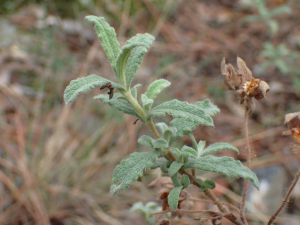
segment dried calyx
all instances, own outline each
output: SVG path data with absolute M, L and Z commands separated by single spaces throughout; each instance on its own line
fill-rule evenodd
M 254 110 L 254 104 L 252 101 L 252 97 L 258 100 L 263 99 L 261 98 L 266 98 L 267 93 L 270 89 L 268 83 L 259 79 L 254 78 L 250 69 L 246 65 L 243 59 L 237 57 L 238 72 L 231 64 L 226 64 L 225 57 L 224 57 L 221 63 L 221 71 L 223 76 L 224 82 L 228 89 L 236 92 L 239 96 L 240 100 L 240 104 L 244 104 L 249 113 Z

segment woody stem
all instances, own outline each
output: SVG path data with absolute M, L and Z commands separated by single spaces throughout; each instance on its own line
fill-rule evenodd
M 250 162 L 251 158 L 250 153 L 250 148 L 248 132 L 248 122 L 249 112 L 248 108 L 245 108 L 245 137 L 246 143 L 247 161 L 247 166 L 250 170 Z M 247 193 L 248 185 L 249 181 L 247 179 L 245 182 L 244 192 L 243 190 L 242 200 L 240 208 L 240 216 L 242 221 L 246 224 L 248 224 L 245 217 L 245 205 Z

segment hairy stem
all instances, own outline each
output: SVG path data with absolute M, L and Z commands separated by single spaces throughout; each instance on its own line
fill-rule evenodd
M 143 122 L 146 122 L 146 118 L 147 116 L 144 110 L 137 101 L 132 95 L 130 91 L 129 91 L 125 93 L 123 93 L 123 95 L 129 102 L 134 108 L 136 112 L 143 120 Z
M 299 170 L 295 177 L 295 178 L 288 191 L 283 201 L 280 206 L 276 211 L 271 217 L 267 225 L 271 225 L 273 221 L 274 221 L 276 217 L 282 209 L 286 204 L 288 201 L 290 195 L 298 180 L 300 176 L 300 170 Z
M 251 160 L 249 139 L 248 130 L 248 122 L 249 112 L 247 108 L 245 110 L 245 137 L 246 143 L 247 161 L 247 166 L 250 170 L 250 160 Z M 242 197 L 242 200 L 240 208 L 240 216 L 242 221 L 246 224 L 248 224 L 246 220 L 245 213 L 245 205 L 247 193 L 248 185 L 249 181 L 247 180 L 245 180 L 245 185 Z

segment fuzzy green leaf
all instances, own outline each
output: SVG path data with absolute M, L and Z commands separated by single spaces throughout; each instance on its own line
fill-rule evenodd
M 198 107 L 202 110 L 207 114 L 212 116 L 220 112 L 219 108 L 210 102 L 211 101 L 207 99 L 203 101 L 197 101 L 194 105 Z
M 196 182 L 200 184 L 202 186 L 199 190 L 199 192 L 203 192 L 205 190 L 210 189 L 214 189 L 216 187 L 216 183 L 215 185 L 214 181 L 207 179 L 204 181 L 200 179 L 197 179 Z
M 160 131 L 162 135 L 163 135 L 168 128 L 169 128 L 167 124 L 163 122 L 159 122 L 161 123 L 156 123 L 155 125 Z
M 127 41 L 127 43 L 122 49 L 120 54 L 117 59 L 116 64 L 116 74 L 119 79 L 125 86 L 126 83 L 126 88 L 129 89 L 133 78 L 137 70 L 143 59 L 144 54 L 147 52 L 153 42 L 155 38 L 151 35 L 146 33 L 147 34 L 138 34 Z
M 200 157 L 204 148 L 205 148 L 206 142 L 207 141 L 199 141 L 198 146 L 197 144 L 198 150 L 197 157 Z
M 163 165 L 162 163 L 160 167 L 162 172 L 163 173 L 168 173 L 168 166 L 167 168 L 168 161 L 166 161 Z
M 124 88 L 122 85 L 118 84 L 106 79 L 93 74 L 86 77 L 79 78 L 75 80 L 72 80 L 70 83 L 66 88 L 64 94 L 64 99 L 66 104 L 73 101 L 77 99 L 78 95 L 82 93 L 86 93 L 97 86 L 101 87 L 102 86 L 108 83 L 112 83 L 112 86 L 118 89 L 124 90 Z
M 150 109 L 151 108 L 154 101 L 154 100 L 149 98 L 144 94 L 142 94 L 141 97 L 142 103 L 144 108 L 149 105 L 150 105 L 149 108 Z
M 242 177 L 243 179 L 250 180 L 253 182 L 254 186 L 258 188 L 259 186 L 259 182 L 255 174 L 248 168 L 243 165 L 240 161 L 236 160 L 235 160 L 231 157 L 217 157 L 210 155 L 208 155 L 203 157 L 195 159 L 191 159 L 185 164 L 183 168 L 196 168 L 205 171 L 217 172 L 226 176 L 230 178 L 237 178 Z
M 160 154 L 160 152 L 158 151 L 155 151 L 151 152 L 136 152 L 131 154 L 129 158 L 122 160 L 121 164 L 116 167 L 113 176 L 113 183 L 114 183 L 111 187 L 110 191 L 112 195 L 115 195 L 118 190 L 124 190 L 128 188 L 130 184 L 137 180 L 139 177 L 143 175 L 143 171 L 151 168 L 151 167 L 157 158 Z
M 237 148 L 227 143 L 222 143 L 223 142 L 219 143 L 215 143 L 209 146 L 202 151 L 200 155 L 201 156 L 207 155 L 207 154 L 215 152 L 222 150 L 230 150 L 235 151 L 238 155 L 239 153 L 239 152 Z
M 168 142 L 165 140 L 161 138 L 159 138 L 155 140 L 154 147 L 156 149 L 162 148 L 166 148 L 169 147 Z
M 182 186 L 180 182 L 179 181 L 178 176 L 178 172 L 176 172 L 172 177 L 171 175 L 171 179 L 173 183 L 174 187 Z
M 180 154 L 180 150 L 179 149 L 174 147 L 170 147 L 169 149 L 172 153 L 173 154 L 178 158 Z
M 183 165 L 183 163 L 180 163 L 176 161 L 174 161 L 170 166 L 169 171 L 169 175 L 172 176 L 178 172 Z
M 170 142 L 171 137 L 176 135 L 177 129 L 174 127 L 169 127 L 164 133 L 164 139 L 168 141 L 166 142 Z
M 117 93 L 116 93 L 110 101 L 108 94 L 101 94 L 97 96 L 94 97 L 95 100 L 98 99 L 105 103 L 109 104 L 109 105 L 118 110 L 127 114 L 132 115 L 143 121 L 141 117 L 139 117 L 132 105 L 125 99 L 123 98 L 121 94 Z
M 181 183 L 185 189 L 186 188 L 189 186 L 190 182 L 190 181 L 189 177 L 185 174 L 183 174 L 181 179 Z
M 196 158 L 197 156 L 197 151 L 196 153 L 195 149 L 192 148 L 184 145 L 181 150 L 180 156 L 181 155 L 182 155 L 186 157 Z
M 160 167 L 168 162 L 166 158 L 162 157 L 161 158 L 157 158 L 157 159 L 151 167 L 151 169 L 155 169 L 159 167 Z
M 154 149 L 154 147 L 155 139 L 151 138 L 150 136 L 145 135 L 141 136 L 138 140 L 138 143 L 146 146 L 152 149 Z
M 164 79 L 158 79 L 160 80 L 156 80 L 150 84 L 145 94 L 149 99 L 153 99 L 154 100 L 159 93 L 165 88 L 169 86 L 170 86 L 171 83 L 168 81 Z
M 96 32 L 98 36 L 101 41 L 102 46 L 108 57 L 113 68 L 114 68 L 115 64 L 115 63 L 120 52 L 119 48 L 120 44 L 117 39 L 115 30 L 107 23 L 103 17 L 89 16 L 85 18 L 90 22 L 94 23 L 96 28 Z
M 134 98 L 137 99 L 137 88 L 141 86 L 141 84 L 137 84 L 131 89 L 131 93 Z
M 177 186 L 179 187 L 174 187 L 170 192 L 168 196 L 168 203 L 170 207 L 172 210 L 176 210 L 178 206 L 178 202 L 180 193 L 183 187 L 184 186 Z
M 187 134 L 191 131 L 195 129 L 199 126 L 200 123 L 197 123 L 189 121 L 185 119 L 179 118 L 175 118 L 170 122 L 170 126 L 176 128 L 177 130 L 176 134 L 172 136 L 171 137 L 170 141 L 170 145 L 176 141 L 179 137 L 183 137 L 182 136 Z
M 148 118 L 153 117 L 161 117 L 165 115 L 166 113 L 171 115 L 176 118 L 183 118 L 189 121 L 196 123 L 200 123 L 207 126 L 213 126 L 213 119 L 202 110 L 196 106 L 193 105 L 186 102 L 182 102 L 175 99 L 170 101 L 166 102 L 163 103 L 154 108 L 148 116 Z

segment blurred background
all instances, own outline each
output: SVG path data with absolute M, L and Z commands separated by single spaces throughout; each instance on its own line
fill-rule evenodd
M 0 193 L 0 225 L 24 225 L 39 224 L 43 225 L 100 224 L 148 224 L 139 212 L 129 213 L 133 203 L 154 201 L 161 206 L 157 189 L 147 188 L 148 184 L 160 175 L 158 170 L 147 172 L 141 182 L 134 182 L 128 190 L 119 192 L 114 198 L 109 193 L 113 171 L 116 165 L 134 151 L 147 151 L 137 141 L 138 137 L 148 132 L 140 121 L 135 124 L 135 118 L 116 111 L 99 101 L 94 101 L 91 97 L 102 92 L 97 88 L 87 94 L 83 94 L 73 103 L 66 105 L 63 100 L 64 89 L 72 79 L 94 74 L 116 81 L 113 71 L 91 24 L 84 19 L 87 15 L 103 16 L 110 25 L 114 27 L 121 45 L 137 33 L 150 33 L 157 38 L 146 56 L 133 82 L 142 84 L 137 93 L 142 94 L 151 82 L 159 78 L 168 79 L 172 84 L 158 98 L 158 103 L 175 98 L 192 103 L 209 98 L 222 111 L 213 117 L 215 128 L 200 126 L 193 132 L 197 141 L 206 140 L 208 144 L 219 142 L 229 142 L 240 150 L 240 156 L 229 152 L 222 153 L 245 162 L 244 119 L 244 110 L 235 97 L 224 85 L 220 71 L 220 63 L 223 57 L 236 67 L 236 56 L 243 58 L 255 76 L 268 82 L 271 89 L 266 99 L 256 102 L 256 110 L 251 114 L 249 124 L 252 153 L 252 167 L 261 181 L 260 192 L 250 188 L 247 218 L 250 224 L 265 224 L 280 204 L 299 166 L 299 159 L 292 139 L 280 134 L 288 128 L 283 124 L 286 113 L 299 111 L 300 83 L 300 4 L 299 0 L 126 0 L 49 0 L 0 0 Z M 217 188 L 213 191 L 223 200 L 239 206 L 243 180 L 231 180 L 216 174 L 200 173 L 197 175 L 216 180 Z M 295 189 L 287 206 L 278 218 L 278 224 L 299 224 L 300 202 L 300 184 Z M 172 224 L 198 224 L 193 218 L 200 214 L 185 214 L 181 219 L 172 219 Z M 209 203 L 194 202 L 194 210 L 202 210 L 212 207 Z M 196 188 L 187 189 L 194 198 L 206 198 Z M 174 145 L 193 145 L 188 138 L 183 138 Z M 170 118 L 156 118 L 154 122 L 168 122 Z M 156 224 L 163 215 L 159 215 L 155 217 Z

